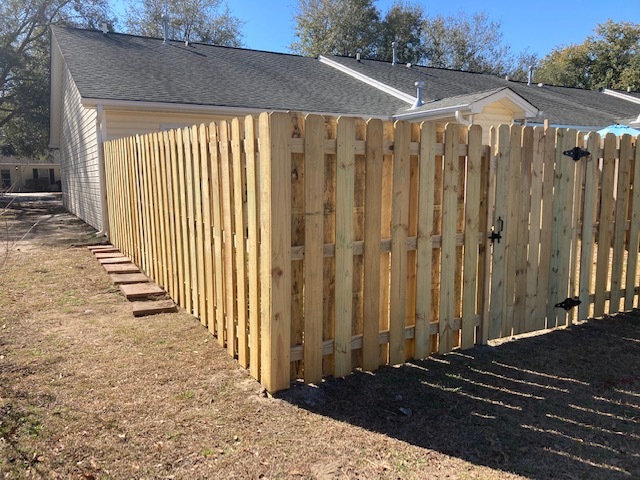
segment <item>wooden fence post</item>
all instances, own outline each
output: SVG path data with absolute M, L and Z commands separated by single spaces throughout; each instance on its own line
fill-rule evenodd
M 260 201 L 261 235 L 260 258 L 261 294 L 261 383 L 270 393 L 289 387 L 290 377 L 291 277 L 291 173 L 290 169 L 291 157 L 289 144 L 290 132 L 290 120 L 288 115 L 283 113 L 260 114 L 259 128 L 260 166 Z

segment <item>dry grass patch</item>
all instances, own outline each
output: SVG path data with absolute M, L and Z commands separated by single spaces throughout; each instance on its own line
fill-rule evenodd
M 637 319 L 630 317 L 587 325 L 490 349 L 479 349 L 379 371 L 376 375 L 356 374 L 345 380 L 329 380 L 317 388 L 298 386 L 274 399 L 265 396 L 259 384 L 237 365 L 194 318 L 182 312 L 134 319 L 130 307 L 86 248 L 69 248 L 69 244 L 87 238 L 86 227 L 63 214 L 14 252 L 0 283 L 0 475 L 6 478 L 151 479 L 247 478 L 398 479 L 632 478 L 640 469 L 640 382 L 638 378 L 640 330 Z

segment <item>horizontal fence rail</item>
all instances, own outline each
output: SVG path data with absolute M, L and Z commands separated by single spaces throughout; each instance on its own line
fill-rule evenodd
M 637 306 L 640 190 L 634 187 L 640 177 L 640 155 L 634 138 L 583 134 L 572 130 L 503 126 L 492 129 L 492 148 L 483 145 L 480 126 L 422 124 L 277 113 L 260 115 L 106 142 L 104 147 L 111 242 L 128 255 L 182 307 L 200 319 L 223 347 L 271 392 L 286 388 L 294 378 L 316 383 L 326 375 L 345 376 L 357 368 L 369 370 L 504 337 L 569 324 L 575 321 Z M 576 162 L 562 153 L 576 146 L 586 147 L 590 155 Z M 574 296 L 582 302 L 568 313 L 554 305 Z

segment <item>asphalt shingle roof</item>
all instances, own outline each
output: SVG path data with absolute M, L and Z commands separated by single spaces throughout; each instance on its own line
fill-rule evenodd
M 640 115 L 639 105 L 595 91 L 573 88 L 544 85 L 540 87 L 536 84 L 529 85 L 525 83 L 509 81 L 492 75 L 420 66 L 391 65 L 391 63 L 372 60 L 357 60 L 347 57 L 329 56 L 328 58 L 360 73 L 392 86 L 405 93 L 415 95 L 415 82 L 421 80 L 425 82 L 423 90 L 423 101 L 432 102 L 454 96 L 467 95 L 494 89 L 508 87 L 544 112 L 544 118 L 548 118 L 552 124 L 568 125 L 599 126 L 614 124 L 624 119 Z
M 199 44 L 186 45 L 182 42 L 171 41 L 164 45 L 162 39 L 149 38 L 113 33 L 58 27 L 52 27 L 52 31 L 82 97 L 87 98 L 253 108 L 268 110 L 289 110 L 326 113 L 370 115 L 390 115 L 406 103 L 365 84 L 324 64 L 313 58 L 285 54 Z

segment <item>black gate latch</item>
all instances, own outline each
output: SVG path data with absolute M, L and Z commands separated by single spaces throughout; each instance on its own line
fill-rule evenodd
M 556 304 L 554 308 L 562 308 L 566 311 L 568 311 L 572 309 L 572 308 L 581 304 L 581 302 L 578 297 L 574 297 L 572 298 L 568 298 L 561 302 Z
M 489 238 L 493 245 L 493 243 L 497 240 L 499 244 L 502 237 L 501 233 L 503 230 L 504 223 L 501 217 L 498 217 L 496 224 L 492 229 L 491 234 L 490 232 Z
M 570 150 L 568 150 L 563 152 L 563 155 L 571 157 L 574 161 L 578 161 L 579 160 L 583 157 L 589 156 L 590 152 L 586 150 L 582 150 L 581 148 L 577 146 Z

